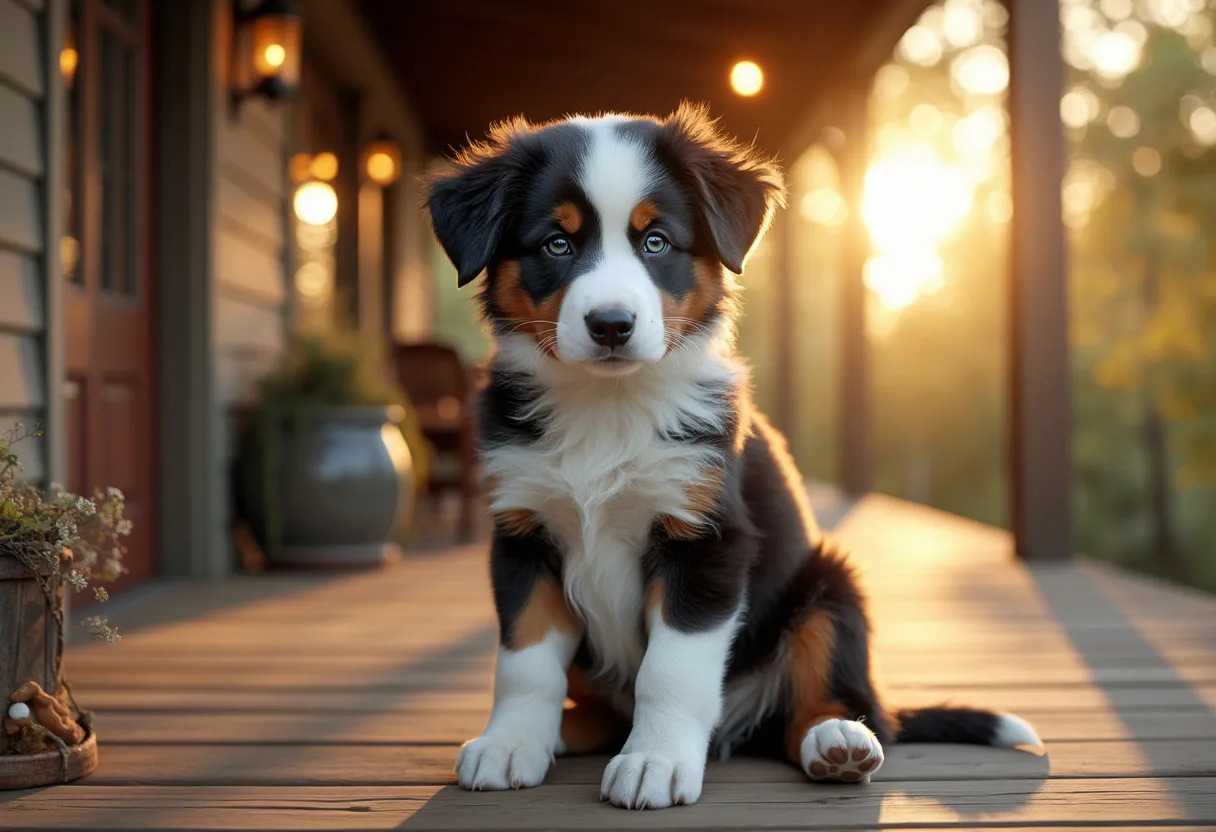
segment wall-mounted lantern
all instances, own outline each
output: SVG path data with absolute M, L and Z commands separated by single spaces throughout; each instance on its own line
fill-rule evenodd
M 367 144 L 361 155 L 361 168 L 366 178 L 382 188 L 390 186 L 400 177 L 402 169 L 402 153 L 397 144 L 387 137 L 381 136 Z
M 247 95 L 260 95 L 272 101 L 290 94 L 299 83 L 301 58 L 302 20 L 292 9 L 288 0 L 234 0 L 233 87 L 232 92 L 234 107 Z

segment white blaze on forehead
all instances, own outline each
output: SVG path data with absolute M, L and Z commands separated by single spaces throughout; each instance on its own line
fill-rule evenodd
M 579 184 L 598 219 L 599 235 L 591 269 L 574 280 L 563 302 L 558 325 L 558 354 L 567 361 L 585 361 L 601 352 L 585 330 L 584 317 L 592 311 L 623 309 L 635 314 L 634 332 L 624 352 L 643 361 L 657 361 L 666 351 L 661 294 L 649 276 L 629 236 L 631 215 L 638 204 L 648 195 L 660 171 L 647 142 L 616 129 L 630 120 L 619 116 L 576 120 L 589 136 L 588 151 L 580 166 Z
M 584 128 L 591 134 L 590 148 L 581 170 L 580 185 L 599 216 L 603 236 L 606 244 L 623 242 L 628 245 L 627 232 L 631 215 L 635 207 L 646 196 L 656 177 L 655 163 L 650 149 L 636 139 L 617 130 L 619 126 L 628 123 L 627 119 L 616 115 L 587 121 Z

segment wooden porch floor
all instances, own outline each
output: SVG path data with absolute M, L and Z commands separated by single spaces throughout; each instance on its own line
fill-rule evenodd
M 604 758 L 561 759 L 541 788 L 513 793 L 466 793 L 454 786 L 451 770 L 459 742 L 478 733 L 488 712 L 495 635 L 481 546 L 416 556 L 389 571 L 348 576 L 263 576 L 209 585 L 162 586 L 139 604 L 113 610 L 129 634 L 118 647 L 74 646 L 66 668 L 81 701 L 98 712 L 101 769 L 78 785 L 0 795 L 0 829 L 579 829 L 676 828 L 723 829 L 1015 828 L 1024 827 L 1216 828 L 1216 600 L 1127 576 L 1087 562 L 1025 569 L 1010 561 L 1008 538 L 996 530 L 881 497 L 870 497 L 846 514 L 836 531 L 854 549 L 871 594 L 880 677 L 891 705 L 931 704 L 945 700 L 1015 710 L 1039 727 L 1048 755 L 956 746 L 889 747 L 886 764 L 869 787 L 812 785 L 796 770 L 776 763 L 741 759 L 711 764 L 700 804 L 658 812 L 628 813 L 596 802 Z

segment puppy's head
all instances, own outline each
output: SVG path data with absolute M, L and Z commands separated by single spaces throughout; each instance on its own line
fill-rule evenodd
M 601 375 L 623 375 L 662 358 L 685 338 L 709 331 L 728 310 L 732 284 L 723 267 L 737 275 L 784 193 L 779 170 L 752 149 L 723 136 L 701 108 L 685 105 L 665 120 L 616 115 L 571 119 L 535 128 L 520 120 L 495 127 L 486 143 L 472 146 L 459 156 L 454 171 L 431 182 L 427 202 L 436 236 L 457 269 L 462 287 L 486 270 L 488 276 L 481 296 L 483 313 L 500 336 L 525 334 L 546 354 Z

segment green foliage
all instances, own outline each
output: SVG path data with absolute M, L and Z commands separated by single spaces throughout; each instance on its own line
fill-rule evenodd
M 15 558 L 33 573 L 44 593 L 62 635 L 63 611 L 57 600 L 59 587 L 65 584 L 77 591 L 92 590 L 97 601 L 107 601 L 108 593 L 97 581 L 112 582 L 126 571 L 123 562 L 126 551 L 124 540 L 132 531 L 131 521 L 125 517 L 125 497 L 116 487 L 96 491 L 91 499 L 73 494 L 53 484 L 46 496 L 35 486 L 17 480 L 22 464 L 14 449 L 20 442 L 43 436 L 41 431 L 31 431 L 19 423 L 0 436 L 0 555 Z M 110 642 L 120 640 L 117 630 L 99 616 L 84 622 L 85 629 L 96 638 Z
M 1211 105 L 1216 83 L 1197 66 L 1195 49 L 1182 34 L 1151 26 L 1144 64 L 1117 87 L 1095 84 L 1078 71 L 1071 80 L 1094 90 L 1104 114 L 1118 105 L 1137 113 L 1142 129 L 1130 140 L 1115 137 L 1099 123 L 1071 133 L 1072 165 L 1090 164 L 1106 179 L 1105 194 L 1084 225 L 1071 231 L 1071 285 L 1073 353 L 1075 543 L 1081 551 L 1216 591 L 1216 436 L 1216 153 L 1197 144 L 1183 120 L 1185 100 L 1204 99 Z M 1148 148 L 1160 154 L 1161 171 L 1147 176 L 1137 172 L 1132 162 L 1137 148 Z
M 340 332 L 324 333 L 296 333 L 289 334 L 285 353 L 277 368 L 262 379 L 259 385 L 259 400 L 262 406 L 288 410 L 304 409 L 315 406 L 399 405 L 405 402 L 404 394 L 388 381 L 388 372 L 382 348 L 361 340 L 357 334 Z
M 334 331 L 323 333 L 292 332 L 288 337 L 286 351 L 277 368 L 259 382 L 259 411 L 265 416 L 276 418 L 305 415 L 310 409 L 321 406 L 395 406 L 399 408 L 398 424 L 411 451 L 416 479 L 424 484 L 432 449 L 420 430 L 416 412 L 402 389 L 391 382 L 383 347 L 351 332 Z

